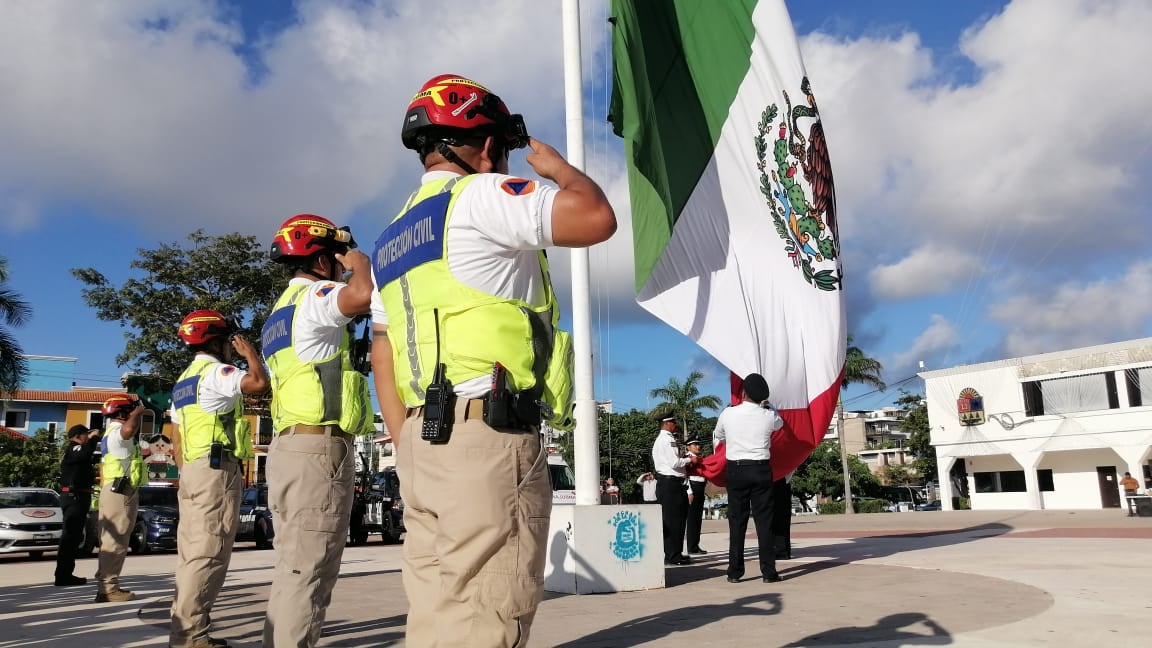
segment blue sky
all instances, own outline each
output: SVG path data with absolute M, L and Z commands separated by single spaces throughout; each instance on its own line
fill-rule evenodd
M 361 240 L 372 240 L 419 175 L 415 160 L 399 146 L 397 126 L 407 98 L 424 79 L 446 70 L 476 77 L 504 96 L 538 137 L 564 148 L 558 14 L 531 0 L 499 0 L 469 28 L 443 22 L 448 1 L 154 2 L 112 4 L 107 11 L 48 3 L 0 3 L 0 57 L 25 63 L 0 69 L 6 100 L 0 106 L 0 210 L 11 281 L 34 306 L 34 319 L 16 335 L 28 354 L 78 357 L 78 383 L 113 387 L 124 370 L 113 363 L 124 342 L 119 326 L 95 320 L 68 268 L 95 266 L 116 283 L 126 278 L 133 250 L 179 239 L 197 227 L 215 233 L 237 230 L 267 238 L 285 217 L 310 210 L 350 224 Z M 1105 3 L 984 0 L 789 0 L 809 74 L 819 90 L 839 193 L 850 329 L 864 350 L 883 361 L 890 384 L 914 375 L 919 359 L 932 368 L 1150 335 L 1152 268 L 1145 259 L 1152 228 L 1141 207 L 1148 199 L 1152 93 L 1137 62 L 1151 60 L 1152 8 L 1139 0 Z M 699 368 L 706 373 L 705 392 L 726 396 L 727 373 L 681 335 L 639 310 L 632 301 L 627 229 L 607 246 L 592 250 L 597 396 L 623 408 L 648 406 L 647 390 Z M 608 75 L 606 2 L 583 2 L 588 171 L 626 208 L 621 146 L 604 124 Z M 898 395 L 853 388 L 848 403 L 855 408 L 882 407 Z M 553 254 L 566 307 L 566 254 Z

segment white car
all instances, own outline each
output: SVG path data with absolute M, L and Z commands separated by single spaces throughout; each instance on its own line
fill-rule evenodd
M 570 504 L 574 505 L 576 501 L 574 473 L 560 454 L 552 453 L 547 456 L 549 472 L 553 493 L 553 504 Z
M 58 494 L 51 489 L 14 487 L 10 488 L 0 488 L 0 553 L 17 553 L 26 552 L 33 558 L 40 558 L 45 551 L 55 551 L 59 543 L 63 527 L 63 514 Z

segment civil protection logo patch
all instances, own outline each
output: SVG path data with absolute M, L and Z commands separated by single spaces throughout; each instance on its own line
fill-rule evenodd
M 627 562 L 637 562 L 643 557 L 643 540 L 645 536 L 645 525 L 639 516 L 631 511 L 624 510 L 615 514 L 608 522 L 614 529 L 614 537 L 609 544 L 612 553 L 621 560 Z
M 535 181 L 518 178 L 512 178 L 504 181 L 501 185 L 502 190 L 510 195 L 519 196 L 530 194 L 535 190 L 536 185 Z

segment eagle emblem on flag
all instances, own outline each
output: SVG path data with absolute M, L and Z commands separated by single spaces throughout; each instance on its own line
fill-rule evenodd
M 787 92 L 783 91 L 784 112 L 781 116 L 777 103 L 770 104 L 764 111 L 758 124 L 755 144 L 761 183 L 760 190 L 768 202 L 777 231 L 795 268 L 799 269 L 808 283 L 824 291 L 841 290 L 841 270 L 838 260 L 839 248 L 834 187 L 826 140 L 808 78 L 803 77 L 800 88 L 807 100 L 806 104 L 793 107 Z M 770 144 L 768 138 L 778 116 L 780 117 L 774 140 Z M 802 119 L 811 122 L 806 136 L 800 132 Z M 769 148 L 772 152 L 773 162 L 768 161 Z

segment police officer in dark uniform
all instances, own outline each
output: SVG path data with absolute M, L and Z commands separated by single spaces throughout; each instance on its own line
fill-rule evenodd
M 84 425 L 76 425 L 69 429 L 69 444 L 64 451 L 61 462 L 61 502 L 64 522 L 58 550 L 54 584 L 61 587 L 86 584 L 87 578 L 74 576 L 75 560 L 84 532 L 86 521 L 91 505 L 95 472 L 94 465 L 99 459 L 98 449 L 100 439 L 99 430 L 89 431 Z

